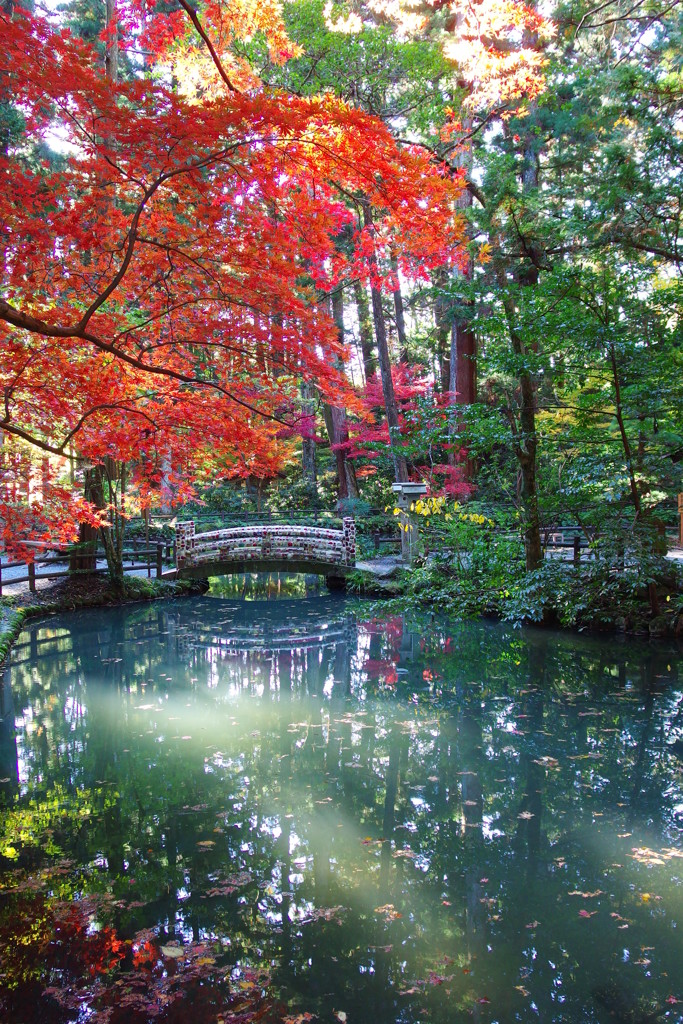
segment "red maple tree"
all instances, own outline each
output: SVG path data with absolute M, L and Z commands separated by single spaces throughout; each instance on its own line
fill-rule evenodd
M 312 380 L 326 400 L 363 413 L 343 374 L 344 352 L 319 294 L 365 267 L 365 234 L 357 231 L 352 254 L 336 251 L 333 238 L 352 220 L 347 197 L 363 197 L 377 209 L 375 239 L 390 241 L 406 277 L 420 276 L 439 263 L 455 259 L 461 232 L 452 204 L 461 187 L 418 149 L 397 148 L 383 124 L 327 95 L 305 100 L 259 88 L 229 56 L 233 39 L 265 28 L 283 60 L 288 50 L 274 6 L 242 2 L 230 9 L 208 3 L 201 15 L 181 0 L 181 10 L 164 15 L 129 6 L 124 27 L 131 38 L 146 31 L 158 72 L 120 83 L 104 77 L 96 52 L 50 17 L 17 7 L 13 16 L 0 15 L 4 39 L 0 60 L 0 99 L 15 110 L 20 127 L 0 152 L 1 291 L 0 296 L 0 427 L 4 435 L 56 456 L 70 452 L 93 465 L 111 458 L 132 463 L 135 480 L 150 494 L 167 464 L 180 481 L 191 482 L 199 470 L 230 476 L 273 474 L 282 462 L 281 427 L 297 422 L 299 381 Z M 213 81 L 191 97 L 164 83 L 170 44 L 190 32 L 213 70 Z M 55 490 L 55 517 L 71 529 L 83 510 Z M 8 538 L 20 536 L 10 501 L 1 510 Z

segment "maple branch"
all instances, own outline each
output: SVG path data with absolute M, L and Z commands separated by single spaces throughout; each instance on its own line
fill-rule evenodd
M 16 309 L 0 297 L 0 317 L 13 326 L 45 337 L 62 338 L 79 338 L 89 343 L 99 350 L 119 359 L 128 365 L 145 373 L 168 378 L 187 385 L 212 389 L 230 401 L 259 417 L 289 426 L 290 422 L 273 413 L 269 413 L 238 397 L 217 382 L 204 380 L 192 375 L 164 366 L 156 366 L 129 354 L 82 328 L 80 324 L 73 328 L 66 328 L 51 325 Z
M 159 428 L 157 422 L 147 413 L 143 410 L 136 408 L 131 408 L 129 404 L 125 403 L 104 403 L 94 406 L 80 417 L 76 424 L 66 436 L 60 447 L 64 450 L 82 428 L 87 420 L 92 416 L 99 412 L 107 410 L 116 410 L 129 413 L 134 416 L 140 417 L 148 422 L 156 433 Z M 149 396 L 142 395 L 138 397 L 139 401 L 146 400 Z
M 236 168 L 227 158 L 228 153 L 244 144 L 240 141 L 202 158 L 175 169 L 164 172 L 146 189 L 133 215 L 125 244 L 125 253 L 121 266 L 108 285 L 90 305 L 77 325 L 76 331 L 85 330 L 92 316 L 107 300 L 116 289 L 123 279 L 131 262 L 137 238 L 137 227 L 147 204 L 162 185 L 173 178 L 199 170 L 218 162 L 224 162 L 238 173 Z
M 26 431 L 7 422 L 4 419 L 0 421 L 0 430 L 6 433 L 17 437 L 38 448 L 43 451 L 58 456 L 63 456 L 65 449 L 59 445 L 59 447 L 52 445 L 38 437 L 30 434 Z
M 445 166 L 452 175 L 464 169 L 452 163 L 447 159 L 445 154 L 441 154 L 438 150 L 425 143 L 416 143 L 406 139 L 398 138 L 395 141 L 401 144 L 413 146 L 418 145 L 437 159 Z M 482 208 L 486 208 L 486 200 L 483 191 L 472 181 L 468 178 L 465 178 L 465 188 L 480 204 Z M 487 117 L 479 126 L 466 136 L 462 137 L 465 139 L 473 137 L 480 128 L 484 127 L 487 122 Z M 460 144 L 460 139 L 457 144 L 448 148 L 446 153 Z
M 140 417 L 147 421 L 156 432 L 159 428 L 154 419 L 144 411 L 133 407 L 128 403 L 104 403 L 94 406 L 83 414 L 74 426 L 59 444 L 51 444 L 47 441 L 11 423 L 7 389 L 5 389 L 5 416 L 0 422 L 0 431 L 16 436 L 36 447 L 51 454 L 62 456 L 73 439 L 82 429 L 86 421 L 98 412 L 109 410 L 116 410 Z M 141 395 L 138 400 L 145 400 L 148 396 Z
M 230 91 L 238 93 L 240 92 L 233 84 L 228 76 L 216 51 L 208 35 L 204 29 L 199 19 L 196 9 L 191 6 L 186 0 L 178 0 L 181 7 L 186 11 L 196 30 L 204 42 L 210 54 L 214 64 L 220 76 Z

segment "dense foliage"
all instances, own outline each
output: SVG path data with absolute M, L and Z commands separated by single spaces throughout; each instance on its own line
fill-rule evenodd
M 103 527 L 111 571 L 121 574 L 122 526 L 130 512 L 210 497 L 232 480 L 256 490 L 256 508 L 384 508 L 392 480 L 424 479 L 432 493 L 479 501 L 523 542 L 523 561 L 504 579 L 475 580 L 478 590 L 512 589 L 573 592 L 577 583 L 543 564 L 547 536 L 558 526 L 580 530 L 596 558 L 579 591 L 613 604 L 611 575 L 625 563 L 635 578 L 615 584 L 621 602 L 645 589 L 651 617 L 677 584 L 665 562 L 663 532 L 675 530 L 683 446 L 680 297 L 681 17 L 679 5 L 650 3 L 646 14 L 616 0 L 597 8 L 558 3 L 542 14 L 532 5 L 483 0 L 474 13 L 463 3 L 236 3 L 109 3 L 98 13 L 74 0 L 49 15 L 6 3 L 1 16 L 7 42 L 0 56 L 2 279 L 0 322 L 3 400 L 0 513 L 5 545 L 63 540 Z M 569 599 L 561 618 L 576 622 L 581 602 Z M 444 574 L 466 581 L 457 557 Z

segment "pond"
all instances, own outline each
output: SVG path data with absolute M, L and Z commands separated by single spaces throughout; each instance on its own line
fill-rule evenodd
M 385 1024 L 466 1021 L 622 1022 L 683 1021 L 683 684 L 678 647 L 516 629 L 499 624 L 383 614 L 335 595 L 254 602 L 212 597 L 58 615 L 35 623 L 20 636 L 3 681 L 0 711 L 0 1019 L 22 1022 L 202 1022 L 271 1020 Z

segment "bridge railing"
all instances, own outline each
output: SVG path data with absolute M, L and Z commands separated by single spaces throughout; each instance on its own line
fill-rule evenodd
M 197 534 L 195 521 L 176 523 L 176 556 L 179 569 L 210 562 L 296 560 L 355 566 L 356 544 L 356 533 L 354 519 L 348 517 L 343 519 L 341 530 L 297 524 L 275 525 L 261 522 L 258 526 L 234 527 Z

